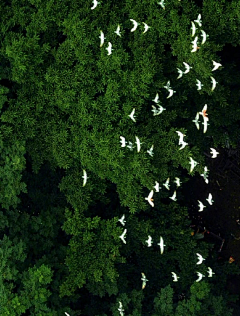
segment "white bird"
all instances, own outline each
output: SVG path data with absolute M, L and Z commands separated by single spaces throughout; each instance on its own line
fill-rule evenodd
M 184 72 L 180 69 L 178 68 L 177 68 L 179 75 L 177 78 L 178 79 L 182 77 Z
M 147 200 L 152 207 L 154 207 L 153 199 L 152 199 L 154 192 L 155 191 L 151 190 L 147 198 L 144 199 Z
M 140 152 L 141 144 L 139 138 L 136 136 L 135 135 L 136 142 L 135 142 L 137 146 L 137 152 Z
M 208 118 L 204 117 L 203 116 L 204 122 L 202 123 L 204 126 L 203 133 L 206 133 L 207 129 L 207 126 L 211 124 L 208 124 Z
M 135 148 L 132 143 L 132 142 L 129 141 L 127 147 L 128 148 L 129 148 L 132 152 L 133 148 Z
M 161 187 L 159 187 L 159 183 L 156 181 L 155 180 L 155 184 L 154 189 L 157 191 L 155 192 L 159 192 L 159 189 L 161 189 Z
M 134 114 L 135 112 L 135 108 L 134 108 L 131 113 L 132 114 L 128 115 L 134 122 L 136 122 Z
M 156 4 L 159 4 L 165 11 L 164 1 L 165 0 L 161 0 L 161 1 Z
M 193 157 L 189 157 L 190 159 L 189 165 L 190 164 L 191 165 L 190 172 L 191 173 L 198 163 L 191 158 Z
M 153 150 L 154 146 L 153 144 L 149 150 L 147 150 L 147 152 L 151 157 L 153 157 L 153 153 L 154 155 Z
M 192 38 L 194 36 L 197 29 L 194 23 L 194 22 L 191 21 L 192 27 L 191 25 L 192 34 Z
M 92 10 L 96 8 L 98 4 L 99 4 L 101 3 L 96 0 L 93 0 L 93 6 L 91 7 L 91 11 Z
M 164 246 L 166 246 L 164 243 L 163 239 L 160 235 L 160 241 L 157 245 L 161 246 L 160 247 L 160 251 L 162 255 L 164 251 Z
M 155 98 L 156 99 L 151 100 L 154 102 L 158 104 L 159 102 L 159 96 L 157 92 Z
M 198 19 L 193 21 L 195 22 L 201 27 L 202 26 L 201 15 L 200 13 L 197 18 Z
M 201 112 L 198 113 L 201 114 L 204 118 L 205 116 L 206 120 L 208 120 L 208 116 L 207 118 L 208 114 L 206 113 L 207 111 L 207 104 L 205 104 Z
M 185 62 L 183 62 L 184 65 L 186 69 L 184 73 L 185 74 L 187 74 L 190 70 L 192 67 L 188 64 Z
M 126 146 L 126 142 L 124 137 L 122 136 L 120 136 L 121 141 L 120 139 L 121 147 L 125 147 Z
M 70 316 L 66 311 L 65 314 L 66 316 Z
M 119 300 L 119 306 L 118 311 L 120 312 L 120 316 L 124 316 L 124 312 L 123 314 L 124 310 L 121 302 Z
M 212 86 L 211 90 L 212 92 L 215 88 L 217 83 L 218 83 L 213 77 L 209 77 L 211 78 Z
M 171 89 L 169 89 L 169 94 L 167 98 L 168 98 L 172 97 L 173 93 L 177 92 Z
M 223 65 L 212 60 L 214 68 L 211 70 L 214 71 L 216 70 L 221 66 Z
M 196 79 L 197 83 L 196 86 L 197 84 L 198 89 L 196 90 L 201 90 L 201 89 L 203 85 L 200 81 L 201 80 Z
M 149 28 L 150 28 L 146 23 L 142 22 L 144 25 L 144 30 L 143 34 L 146 33 Z
M 168 81 L 165 87 L 164 85 L 164 89 L 165 88 L 169 91 L 171 89 L 170 85 L 170 81 Z
M 210 148 L 211 151 L 210 152 L 212 155 L 211 159 L 212 158 L 216 158 L 219 153 L 220 152 L 217 152 L 214 148 Z
M 176 191 L 175 189 L 173 196 L 168 198 L 172 199 L 173 201 L 177 201 L 176 195 Z
M 180 144 L 183 145 L 178 149 L 181 150 L 187 146 L 189 144 L 184 141 Z
M 206 206 L 205 205 L 204 206 L 202 202 L 198 200 L 199 204 L 198 205 L 200 209 L 199 208 L 198 212 L 202 212 L 203 210 Z
M 194 122 L 198 130 L 199 130 L 199 121 L 200 123 L 199 118 L 199 113 L 198 111 L 194 120 L 191 121 Z
M 126 222 L 124 219 L 125 219 L 125 215 L 123 213 L 123 216 L 118 220 L 124 227 Z
M 108 47 L 105 49 L 109 52 L 108 53 L 107 55 L 111 55 L 112 53 L 112 49 L 113 51 L 111 42 L 108 42 Z
M 202 263 L 204 261 L 202 260 L 206 260 L 198 253 L 196 253 L 197 256 L 199 261 L 196 263 L 198 265 Z
M 215 271 L 214 273 L 210 267 L 208 267 L 208 271 L 207 271 L 209 275 L 208 276 L 208 277 L 212 277 L 213 274 L 215 274 Z
M 127 232 L 127 229 L 125 229 L 121 236 L 118 237 L 123 241 L 124 244 L 126 244 L 125 236 Z
M 120 25 L 118 24 L 116 32 L 115 30 L 114 33 L 115 33 L 119 36 L 121 37 L 120 29 Z
M 131 19 L 129 20 L 133 22 L 133 29 L 132 27 L 131 32 L 133 32 L 138 28 L 136 27 L 140 24 L 133 19 Z
M 191 42 L 193 45 L 193 46 L 197 46 L 198 36 L 196 36 L 194 40 Z
M 175 274 L 177 273 L 171 272 L 172 273 L 173 281 L 173 282 L 177 282 L 179 280 L 177 279 L 181 277 L 179 277 Z
M 141 273 L 142 277 L 141 280 L 143 281 L 142 284 L 142 288 L 143 290 L 146 286 L 146 281 L 147 283 L 148 279 L 146 279 L 146 277 L 144 273 Z
M 196 52 L 200 47 L 197 46 L 197 44 L 193 44 L 192 47 L 191 53 Z
M 177 135 L 178 133 L 179 139 L 179 145 L 183 143 L 184 142 L 183 137 L 186 136 L 186 135 L 179 131 L 176 131 Z
M 201 33 L 202 39 L 201 45 L 202 44 L 203 45 L 206 41 L 206 40 L 209 35 L 208 34 L 207 35 L 205 31 L 201 30 L 202 35 Z
M 198 282 L 201 280 L 202 280 L 203 276 L 204 278 L 205 276 L 199 272 L 196 272 L 198 276 L 198 279 L 195 281 Z
M 208 174 L 208 169 L 205 165 L 203 174 L 199 174 L 204 178 L 206 184 L 207 183 L 208 185 L 208 181 L 209 183 L 207 176 L 208 178 L 207 172 Z
M 100 47 L 102 47 L 104 43 L 104 39 L 106 39 L 104 36 L 104 34 L 101 30 L 100 32 L 100 37 L 99 35 L 100 41 Z
M 148 234 L 148 239 L 144 242 L 146 242 L 148 247 L 151 247 L 152 245 L 152 237 L 149 235 Z
M 177 187 L 181 187 L 180 186 L 182 182 L 180 182 L 180 178 L 176 177 L 175 178 L 174 183 L 176 183 Z
M 210 192 L 207 199 L 206 199 L 211 206 L 213 202 L 214 202 L 212 198 L 212 194 Z
M 165 108 L 164 108 L 160 105 L 158 105 L 158 109 L 156 109 L 156 107 L 152 105 L 153 110 L 151 110 L 154 114 L 153 113 L 154 116 L 159 115 L 165 110 L 167 109 Z
M 87 174 L 85 170 L 83 170 L 83 177 L 82 175 L 83 181 L 83 187 L 86 185 L 88 177 L 87 178 Z
M 170 178 L 168 178 L 164 184 L 163 182 L 163 187 L 164 185 L 166 189 L 169 190 L 170 190 L 170 185 L 169 184 Z

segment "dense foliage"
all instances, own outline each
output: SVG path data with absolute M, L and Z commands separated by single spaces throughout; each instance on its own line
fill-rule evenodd
M 217 262 L 215 253 L 211 252 L 212 245 L 192 238 L 186 203 L 187 197 L 177 188 L 177 203 L 169 199 L 175 188 L 174 178 L 179 177 L 184 185 L 191 176 L 200 177 L 205 165 L 204 151 L 209 151 L 209 147 L 235 146 L 238 140 L 240 112 L 240 61 L 239 57 L 240 31 L 240 2 L 236 0 L 201 1 L 173 0 L 166 1 L 165 10 L 154 0 L 103 1 L 92 11 L 92 1 L 58 0 L 1 0 L 0 5 L 1 21 L 0 68 L 0 106 L 1 112 L 0 135 L 0 219 L 0 315 L 14 315 L 54 316 L 67 314 L 74 315 L 119 315 L 119 300 L 123 305 L 126 315 L 178 316 L 183 315 L 233 315 L 227 303 L 238 299 L 225 290 L 227 275 L 240 273 L 236 266 Z M 195 20 L 200 12 L 202 16 L 202 28 L 209 36 L 196 52 L 191 53 L 191 21 Z M 197 112 L 202 110 L 204 103 L 208 105 L 209 125 L 206 135 L 192 122 Z M 154 193 L 154 208 L 145 200 L 157 180 L 161 185 L 170 176 L 170 192 L 163 187 L 159 193 Z M 135 145 L 135 136 L 140 137 L 141 151 L 120 146 L 120 135 Z M 152 107 L 156 92 L 164 109 L 161 115 L 153 116 Z M 177 130 L 184 133 L 188 146 L 179 151 Z M 177 68 L 184 69 L 183 62 L 187 62 L 193 68 L 179 80 Z M 169 99 L 165 86 L 169 80 L 176 93 Z M 162 255 L 157 244 L 161 235 L 166 246 Z M 212 60 L 220 62 L 223 67 L 212 73 Z M 199 163 L 190 174 L 189 156 Z M 142 290 L 141 272 L 144 272 L 148 280 L 146 288 Z M 201 253 L 206 260 L 197 267 L 196 253 Z M 211 91 L 211 75 L 218 81 L 215 91 Z M 131 32 L 132 25 L 131 18 L 139 22 L 136 32 Z M 203 273 L 205 278 L 197 284 L 196 270 Z M 153 246 L 148 248 L 145 242 L 150 234 L 153 239 Z M 122 226 L 117 219 L 126 214 L 126 227 Z M 208 265 L 216 272 L 212 278 L 207 277 Z M 127 227 L 126 245 L 119 237 Z M 135 107 L 136 124 L 128 116 Z M 87 184 L 83 186 L 83 169 L 88 173 Z M 106 38 L 104 45 L 100 47 L 100 30 Z M 201 90 L 196 89 L 196 78 L 204 84 Z M 172 270 L 181 278 L 173 283 Z M 108 56 L 106 48 L 112 42 L 112 54 Z M 113 32 L 121 25 L 121 38 Z M 154 144 L 154 157 L 146 152 Z M 151 26 L 145 34 L 142 22 Z M 181 292 L 186 296 L 179 300 Z M 197 34 L 201 39 L 199 27 Z

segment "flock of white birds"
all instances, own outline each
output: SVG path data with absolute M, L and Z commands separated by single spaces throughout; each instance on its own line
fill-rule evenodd
M 195 36 L 198 27 L 202 27 L 201 14 L 199 14 L 196 20 L 191 21 L 191 35 L 195 37 L 192 42 L 192 47 L 191 54 L 201 48 L 198 45 L 198 36 Z M 206 133 L 209 119 L 207 113 L 207 104 L 205 104 L 201 112 L 197 112 L 195 119 L 191 121 L 194 122 L 198 130 L 200 129 L 199 120 L 200 114 L 203 118 L 203 133 Z M 153 104 L 152 107 L 153 116 L 161 115 L 166 108 L 163 108 L 160 104 L 159 95 L 157 92 L 155 97 L 152 101 L 156 104 L 158 108 Z M 124 137 L 120 136 L 121 147 L 127 147 L 132 151 L 135 147 L 132 142 L 126 141 Z M 176 131 L 179 137 L 179 145 L 181 145 L 180 150 L 184 149 L 188 144 L 183 139 L 186 135 L 179 131 Z M 184 61 L 185 70 L 177 69 L 179 74 L 177 78 L 178 79 L 189 72 L 192 67 Z M 173 96 L 176 91 L 173 90 L 170 85 L 170 81 L 169 80 L 164 88 L 169 92 L 167 99 Z M 154 190 L 151 190 L 148 196 L 144 199 L 154 208 L 153 198 Z M 190 172 L 191 173 L 198 163 L 189 156 Z M 160 237 L 160 242 L 156 245 L 160 245 L 160 253 L 163 254 L 165 245 L 162 235 Z M 209 37 L 204 30 L 200 30 L 201 32 L 202 40 L 201 45 L 203 45 Z M 207 184 L 208 182 L 208 169 L 205 165 L 204 171 L 201 175 Z M 125 245 L 126 243 L 126 239 L 127 229 L 125 228 L 123 232 L 119 237 Z M 136 20 L 130 19 L 133 24 L 133 28 L 129 31 L 133 32 L 136 31 L 139 24 Z M 141 144 L 142 144 L 137 136 L 135 135 L 137 151 L 139 153 L 141 149 Z M 102 47 L 106 38 L 104 37 L 104 33 L 100 30 L 100 47 Z M 148 280 L 143 272 L 142 274 L 142 289 L 144 289 Z M 88 178 L 86 170 L 83 170 L 83 188 L 86 184 Z M 152 238 L 149 234 L 146 241 L 147 247 L 151 247 L 153 243 Z M 211 76 L 211 81 L 212 85 L 211 92 L 215 89 L 218 82 Z M 129 116 L 134 123 L 136 123 L 135 108 L 134 108 Z M 118 311 L 120 312 L 120 316 L 124 316 L 124 310 L 121 302 L 119 300 L 119 306 Z M 219 153 L 214 148 L 210 148 L 212 156 L 212 158 L 216 158 Z M 206 206 L 202 202 L 198 200 L 199 212 L 203 211 Z M 213 72 L 223 65 L 214 61 L 213 61 Z M 112 55 L 112 45 L 109 41 L 106 50 L 108 51 L 108 55 Z M 203 85 L 200 80 L 196 79 L 197 90 L 201 90 Z M 198 260 L 197 265 L 201 264 L 205 260 L 201 255 L 197 253 Z M 170 190 L 170 179 L 169 177 L 163 185 L 168 190 Z M 199 282 L 205 275 L 199 272 L 196 272 L 198 278 L 195 282 Z M 124 227 L 126 222 L 125 215 L 124 215 L 118 220 Z M 173 272 L 172 271 L 173 282 L 177 282 L 180 277 Z M 214 201 L 210 192 L 207 201 L 211 206 Z M 147 32 L 150 27 L 144 22 L 142 22 L 144 26 L 143 34 Z M 153 152 L 154 144 L 147 152 L 152 158 L 154 154 Z M 180 179 L 176 177 L 174 182 L 178 188 L 181 184 Z M 156 180 L 154 188 L 158 193 L 161 188 Z M 174 201 L 177 201 L 176 194 L 176 190 L 174 190 L 172 197 L 168 197 Z M 120 28 L 119 23 L 115 32 L 119 37 L 121 37 Z M 208 267 L 208 277 L 212 277 L 214 273 L 210 267 Z M 100 2 L 93 0 L 93 5 L 91 9 L 95 9 Z M 163 0 L 157 3 L 165 10 L 165 4 Z M 65 312 L 66 316 L 71 316 L 66 312 Z

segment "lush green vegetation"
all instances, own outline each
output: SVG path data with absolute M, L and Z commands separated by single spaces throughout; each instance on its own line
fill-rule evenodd
M 175 187 L 173 180 L 176 175 L 185 184 L 191 176 L 200 177 L 205 165 L 204 151 L 209 151 L 209 147 L 225 146 L 227 140 L 234 147 L 238 139 L 240 112 L 240 62 L 239 58 L 240 30 L 240 2 L 236 0 L 188 1 L 166 0 L 165 10 L 154 0 L 103 1 L 92 11 L 92 1 L 26 0 L 1 0 L 0 5 L 1 12 L 0 79 L 0 104 L 1 112 L 0 135 L 0 234 L 0 315 L 58 316 L 68 312 L 71 316 L 84 315 L 119 315 L 118 307 L 121 300 L 126 315 L 179 316 L 192 315 L 227 316 L 233 314 L 227 303 L 238 299 L 226 290 L 226 275 L 240 273 L 236 265 L 218 264 L 214 253 L 210 252 L 211 245 L 192 239 L 186 204 L 187 197 L 177 190 L 177 203 L 169 199 Z M 202 16 L 202 28 L 209 36 L 202 46 L 200 27 L 197 31 L 201 48 L 191 54 L 191 23 L 200 12 Z M 196 128 L 192 120 L 204 104 L 208 105 L 209 125 L 206 135 Z M 144 200 L 157 181 L 161 184 L 170 176 L 170 192 L 163 188 L 154 195 L 154 209 Z M 134 143 L 137 135 L 142 143 L 140 152 L 120 147 L 120 135 Z M 160 116 L 153 116 L 152 107 L 156 92 L 165 111 Z M 126 214 L 127 244 L 119 240 L 124 228 L 118 221 L 122 214 Z M 185 133 L 188 146 L 179 152 L 177 129 Z M 184 69 L 183 62 L 187 62 L 193 68 L 178 81 L 177 68 Z M 170 99 L 164 86 L 169 79 L 176 93 Z M 166 246 L 161 256 L 157 243 L 162 235 Z M 222 63 L 223 67 L 212 74 L 212 60 Z M 201 253 L 206 259 L 201 265 L 196 266 L 196 253 Z M 199 163 L 190 175 L 189 156 Z M 146 288 L 142 290 L 141 272 L 145 273 L 148 280 Z M 201 282 L 196 283 L 196 270 L 206 275 Z M 130 32 L 132 25 L 131 18 L 139 22 L 136 32 Z M 211 75 L 218 81 L 216 89 L 211 91 Z M 136 124 L 127 116 L 136 108 Z M 145 241 L 150 234 L 154 245 L 148 249 Z M 212 278 L 207 278 L 208 265 L 216 272 Z M 83 187 L 83 168 L 88 172 L 87 184 Z M 112 42 L 113 53 L 107 56 L 107 42 Z M 196 78 L 204 84 L 202 91 L 196 89 Z M 100 49 L 100 30 L 107 38 Z M 155 149 L 153 158 L 146 152 L 153 144 Z M 142 22 L 147 23 L 151 28 L 144 34 Z M 119 23 L 121 27 L 121 38 L 114 33 Z M 172 270 L 181 278 L 173 283 Z M 178 299 L 183 291 L 185 299 Z

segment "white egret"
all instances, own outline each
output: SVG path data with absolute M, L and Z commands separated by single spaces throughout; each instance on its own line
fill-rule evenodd
M 223 65 L 212 60 L 214 68 L 211 70 L 214 71 L 216 70 L 221 66 Z
M 136 142 L 135 142 L 137 146 L 137 152 L 140 152 L 141 144 L 141 143 L 138 137 L 136 136 L 135 135 Z
M 215 274 L 215 271 L 214 273 L 210 267 L 208 267 L 208 271 L 207 271 L 209 275 L 208 276 L 208 277 L 212 277 L 213 274 Z
M 85 170 L 83 170 L 83 177 L 82 175 L 83 181 L 83 187 L 86 185 L 88 177 L 87 178 L 87 174 Z
M 180 178 L 176 177 L 175 178 L 174 183 L 176 183 L 177 187 L 181 187 L 180 186 L 182 182 L 180 182 Z
M 177 273 L 171 272 L 172 273 L 173 281 L 173 282 L 177 282 L 179 280 L 177 279 L 181 277 L 179 277 L 175 274 Z
M 118 24 L 116 32 L 115 30 L 114 33 L 115 33 L 119 36 L 121 37 L 120 29 L 120 25 Z
M 197 84 L 198 89 L 196 90 L 201 90 L 201 89 L 203 85 L 200 81 L 201 80 L 196 79 L 197 83 L 196 86 Z
M 211 151 L 210 152 L 212 155 L 211 159 L 212 158 L 216 158 L 219 153 L 220 152 L 217 152 L 214 148 L 210 148 Z
M 198 200 L 199 204 L 198 203 L 199 208 L 198 212 L 202 212 L 203 210 L 206 206 L 205 205 L 204 206 L 202 202 Z
M 210 192 L 207 199 L 206 199 L 211 206 L 214 201 L 212 198 L 212 194 Z
M 93 0 L 93 6 L 91 7 L 91 11 L 92 10 L 96 8 L 98 4 L 99 4 L 101 3 L 96 0 Z
M 194 22 L 191 21 L 192 27 L 191 25 L 192 34 L 192 38 L 194 36 L 197 29 L 194 23 Z
M 199 113 L 198 111 L 194 120 L 191 121 L 194 122 L 198 130 L 199 130 L 199 121 L 200 123 L 199 118 Z
M 159 4 L 165 11 L 164 1 L 165 0 L 161 0 L 161 1 L 156 4 Z
M 167 99 L 171 97 L 172 97 L 173 93 L 177 92 L 171 89 L 169 89 L 169 94 L 167 98 Z
M 147 198 L 144 199 L 147 200 L 152 207 L 154 207 L 153 198 L 152 199 L 154 192 L 155 191 L 151 190 Z
M 125 215 L 123 213 L 123 216 L 118 220 L 124 227 L 126 222 L 124 219 L 125 219 Z
M 191 156 L 190 158 L 189 156 L 190 162 L 189 163 L 191 167 L 190 169 L 190 173 L 191 173 L 198 163 L 199 162 L 194 161 Z
M 149 150 L 147 150 L 147 152 L 151 157 L 153 157 L 153 153 L 154 155 L 153 150 L 154 146 L 153 144 Z
M 122 235 L 119 236 L 119 238 L 124 242 L 122 243 L 126 244 L 125 236 L 127 232 L 127 229 L 125 229 L 122 234 Z
M 200 13 L 195 21 L 194 19 L 194 23 L 195 22 L 201 27 L 202 26 L 201 15 Z
M 147 32 L 150 27 L 150 25 L 149 27 L 146 23 L 142 22 L 144 25 L 144 30 L 143 34 Z
M 166 189 L 169 190 L 170 190 L 170 185 L 169 184 L 170 178 L 168 178 L 164 184 L 163 182 L 163 187 L 164 185 Z
M 113 51 L 111 42 L 108 42 L 108 47 L 105 49 L 109 52 L 108 53 L 107 55 L 111 55 L 112 53 L 112 49 Z
M 133 19 L 130 19 L 131 22 L 132 20 L 133 25 L 133 29 L 132 27 L 131 32 L 133 32 L 138 28 L 136 27 L 140 24 Z
M 178 149 L 180 150 L 184 149 L 188 144 L 188 143 L 184 141 L 180 144 L 183 145 Z
M 164 243 L 164 241 L 162 237 L 160 235 L 160 241 L 157 245 L 161 246 L 160 247 L 160 253 L 163 254 L 164 250 L 164 246 L 166 246 Z
M 161 187 L 159 187 L 159 183 L 156 181 L 155 180 L 155 184 L 154 189 L 157 191 L 155 192 L 159 192 L 159 189 L 161 189 Z
M 148 279 L 146 279 L 146 277 L 144 273 L 141 273 L 142 277 L 141 280 L 143 281 L 142 284 L 142 288 L 143 290 L 146 286 L 146 281 L 147 283 Z
M 207 126 L 211 124 L 208 124 L 208 118 L 204 117 L 203 116 L 204 122 L 202 123 L 204 126 L 203 133 L 206 133 L 207 129 Z
M 186 69 L 184 73 L 185 74 L 187 74 L 190 70 L 192 67 L 188 64 L 185 62 L 183 62 L 184 65 Z
M 133 108 L 132 113 L 131 111 L 130 115 L 127 115 L 135 122 L 136 122 L 134 114 L 135 114 L 135 108 Z
M 183 143 L 184 142 L 183 137 L 186 136 L 186 135 L 179 131 L 176 131 L 177 135 L 178 133 L 179 139 L 179 145 Z
M 203 277 L 205 277 L 202 273 L 198 272 L 196 272 L 198 276 L 198 279 L 195 281 L 198 282 L 201 280 L 202 280 Z
M 210 79 L 211 77 L 212 86 L 211 90 L 212 92 L 215 88 L 217 83 L 218 83 L 211 75 Z
M 203 45 L 206 41 L 206 40 L 209 35 L 207 35 L 205 31 L 201 30 L 202 35 L 201 33 L 202 39 L 201 45 L 202 44 Z
M 196 253 L 196 254 L 198 258 L 198 262 L 196 264 L 198 265 L 202 263 L 205 259 L 198 253 Z
M 128 148 L 132 151 L 134 147 L 135 149 L 135 146 L 133 146 L 132 142 L 129 141 L 127 147 Z
M 122 136 L 120 136 L 121 141 L 120 139 L 121 147 L 125 147 L 126 146 L 126 142 L 124 137 Z
M 99 35 L 100 41 L 100 47 L 102 47 L 104 43 L 104 41 L 106 38 L 105 39 L 104 34 L 101 30 L 100 32 L 100 37 Z
M 166 85 L 166 86 L 163 87 L 169 91 L 171 89 L 170 85 L 170 81 L 168 81 Z
M 176 189 L 173 194 L 174 195 L 168 198 L 172 199 L 173 201 L 177 201 L 176 194 Z
M 148 239 L 144 242 L 146 242 L 148 247 L 151 247 L 152 245 L 152 237 L 149 235 L 148 234 Z

